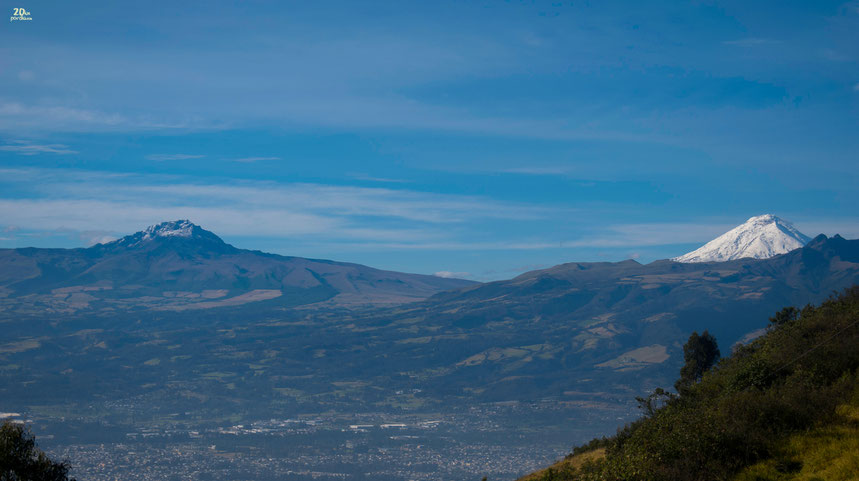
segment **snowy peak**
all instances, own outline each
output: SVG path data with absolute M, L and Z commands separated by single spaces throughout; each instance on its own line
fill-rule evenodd
M 179 220 L 175 221 L 165 222 L 147 227 L 143 232 L 143 239 L 147 240 L 153 237 L 172 237 L 172 236 L 189 238 L 193 236 L 194 228 L 200 229 L 199 227 L 187 220 Z
M 797 230 L 791 223 L 769 213 L 751 218 L 743 224 L 718 237 L 696 250 L 672 259 L 673 261 L 686 263 L 699 262 L 722 262 L 736 259 L 747 258 L 763 259 L 786 253 L 802 247 L 808 243 L 811 239 Z
M 141 231 L 104 245 L 108 247 L 120 247 L 127 248 L 142 247 L 151 244 L 155 241 L 184 241 L 201 244 L 212 245 L 225 245 L 223 241 L 216 235 L 187 220 L 178 220 L 165 222 L 150 226 Z

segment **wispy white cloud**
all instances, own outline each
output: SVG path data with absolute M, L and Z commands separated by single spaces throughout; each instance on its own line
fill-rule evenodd
M 537 175 L 541 176 L 546 175 L 568 175 L 574 172 L 574 169 L 570 167 L 556 166 L 532 166 L 530 167 L 520 167 L 516 168 L 500 169 L 500 172 L 505 173 L 531 175 Z
M 547 208 L 500 202 L 478 196 L 446 195 L 408 190 L 301 183 L 283 184 L 268 182 L 251 182 L 216 184 L 194 183 L 187 179 L 178 179 L 161 183 L 146 183 L 124 183 L 120 189 L 111 183 L 89 182 L 85 184 L 60 182 L 50 185 L 44 184 L 37 187 L 47 195 L 62 195 L 80 198 L 96 196 L 114 201 L 131 203 L 143 200 L 148 203 L 169 200 L 172 204 L 189 205 L 217 205 L 242 206 L 249 210 L 257 210 L 269 208 L 295 209 L 307 212 L 325 212 L 327 216 L 365 218 L 397 218 L 411 221 L 448 224 L 464 222 L 476 218 L 535 219 L 547 215 Z
M 524 241 L 460 242 L 456 241 L 404 242 L 383 243 L 379 245 L 389 249 L 459 251 L 503 251 L 596 248 L 614 249 L 703 244 L 735 227 L 737 224 L 727 223 L 722 219 L 711 222 L 644 223 L 607 225 L 596 227 L 587 236 L 552 242 L 538 240 Z M 796 226 L 811 236 L 821 232 L 831 235 L 838 233 L 845 237 L 854 238 L 859 237 L 859 220 L 853 222 L 840 220 L 817 222 L 804 222 Z M 641 253 L 633 251 L 628 253 L 628 257 L 633 259 L 641 257 Z
M 164 130 L 219 129 L 227 128 L 227 124 L 221 121 L 205 120 L 196 116 L 186 116 L 174 114 L 161 114 L 155 117 L 135 111 L 134 115 L 117 113 L 93 107 L 83 107 L 54 99 L 46 99 L 37 104 L 27 104 L 0 97 L 0 131 L 15 133 L 49 132 L 53 131 L 68 132 L 156 131 Z
M 109 114 L 97 110 L 77 108 L 59 105 L 44 106 L 23 104 L 18 102 L 11 102 L 0 99 L 0 129 L 6 130 L 37 129 L 88 130 L 91 126 L 106 127 L 117 127 L 129 122 L 127 118 L 117 114 Z
M 30 188 L 28 196 L 17 198 L 0 198 L 0 224 L 16 225 L 28 230 L 70 229 L 77 232 L 99 231 L 98 236 L 128 234 L 151 224 L 170 219 L 188 218 L 220 234 L 231 236 L 287 238 L 297 236 L 311 236 L 327 242 L 408 244 L 449 240 L 454 226 L 466 228 L 470 222 L 488 219 L 535 219 L 547 214 L 547 209 L 527 205 L 501 202 L 478 196 L 449 195 L 405 190 L 313 184 L 283 184 L 271 182 L 198 183 L 191 178 L 172 176 L 112 174 L 103 172 L 65 171 L 54 169 L 0 169 L 3 181 Z M 104 226 L 111 226 L 111 232 L 103 232 Z M 85 234 L 90 240 L 96 236 Z
M 380 242 L 373 245 L 364 244 L 363 247 L 368 248 L 378 248 L 402 250 L 450 251 L 516 251 L 558 249 L 562 248 L 562 243 L 538 241 L 528 242 L 504 241 L 431 241 L 427 242 L 422 239 L 411 242 Z
M 643 247 L 698 243 L 702 245 L 742 223 L 746 219 L 738 218 L 733 224 L 720 219 L 712 222 L 666 223 L 627 224 L 609 226 L 592 239 L 565 242 L 564 245 L 570 247 Z M 810 237 L 823 233 L 829 236 L 838 234 L 848 238 L 859 238 L 859 219 L 824 219 L 804 220 L 800 218 L 794 222 L 795 227 Z
M 472 276 L 469 272 L 458 272 L 444 271 L 441 271 L 434 273 L 434 276 L 444 278 L 468 278 Z
M 116 240 L 118 237 L 112 234 L 108 231 L 100 230 L 85 230 L 87 231 L 76 232 L 79 239 L 85 242 L 87 246 L 106 243 Z
M 245 157 L 241 158 L 233 159 L 234 162 L 247 163 L 252 163 L 262 161 L 270 161 L 281 160 L 281 157 L 271 156 L 262 156 L 258 157 Z
M 209 229 L 228 235 L 241 235 L 282 236 L 325 233 L 340 227 L 333 219 L 285 210 L 273 210 L 248 212 L 240 208 L 217 206 L 160 205 L 156 202 L 144 202 L 136 203 L 108 200 L 70 199 L 56 200 L 1 199 L 0 206 L 4 222 L 11 221 L 28 230 L 68 230 L 76 232 L 97 231 L 109 225 L 114 229 L 111 234 L 129 234 L 161 221 L 187 218 Z
M 348 176 L 354 179 L 363 181 L 385 183 L 393 183 L 397 184 L 404 183 L 410 183 L 411 181 L 403 179 L 388 178 L 372 176 L 366 174 L 358 173 L 352 173 Z
M 620 247 L 653 246 L 679 244 L 704 243 L 726 232 L 737 225 L 732 223 L 727 223 L 722 220 L 713 222 L 641 223 L 612 225 L 605 228 L 603 232 L 591 239 L 574 241 L 564 244 L 572 247 Z M 746 220 L 742 219 L 738 223 Z
M 152 154 L 145 156 L 146 159 L 160 162 L 165 161 L 178 161 L 183 160 L 196 159 L 206 157 L 203 155 L 181 154 Z
M 493 39 L 463 31 L 456 33 L 441 32 L 431 35 L 398 35 L 364 32 L 356 36 L 341 32 L 319 38 L 284 38 L 268 43 L 273 37 L 255 34 L 255 51 L 221 49 L 216 62 L 194 50 L 171 49 L 170 59 L 137 49 L 131 54 L 114 46 L 94 48 L 62 48 L 52 45 L 32 46 L 32 56 L 50 60 L 59 76 L 50 88 L 44 85 L 30 103 L 0 98 L 0 130 L 29 129 L 43 131 L 132 131 L 162 129 L 198 130 L 230 128 L 264 124 L 280 128 L 315 126 L 337 129 L 371 129 L 424 130 L 554 139 L 623 139 L 655 141 L 656 134 L 618 125 L 617 117 L 609 113 L 601 122 L 603 109 L 592 109 L 585 121 L 571 119 L 567 114 L 505 114 L 460 103 L 430 100 L 409 91 L 430 84 L 504 73 L 522 73 L 526 61 L 530 72 L 534 58 L 520 51 L 519 43 L 504 35 Z M 242 102 L 209 102 L 213 98 L 242 98 Z M 103 92 L 132 92 L 136 95 L 99 95 Z M 295 75 L 290 65 L 302 65 L 302 75 Z M 241 63 L 249 68 L 231 69 L 223 66 Z M 196 95 L 186 95 L 191 84 Z M 273 55 L 281 61 L 270 62 Z M 170 83 L 163 79 L 180 79 Z
M 23 140 L 13 140 L 7 145 L 0 146 L 0 151 L 14 152 L 23 155 L 36 155 L 44 153 L 55 154 L 60 155 L 75 154 L 79 152 L 69 149 L 67 145 L 57 144 L 38 144 Z
M 724 41 L 722 43 L 727 45 L 742 46 L 772 45 L 781 43 L 779 41 L 774 39 L 757 37 L 749 37 L 740 39 Z
M 133 232 L 165 220 L 187 218 L 225 237 L 278 239 L 282 242 L 312 244 L 317 251 L 326 252 L 395 250 L 402 251 L 567 251 L 579 249 L 615 249 L 628 253 L 659 246 L 700 245 L 731 229 L 746 218 L 664 223 L 593 224 L 580 232 L 570 228 L 564 232 L 527 229 L 528 222 L 557 222 L 585 212 L 554 206 L 541 206 L 503 201 L 479 196 L 443 194 L 405 189 L 256 181 L 202 182 L 191 177 L 147 174 L 122 174 L 76 170 L 19 168 L 0 170 L 0 192 L 4 184 L 15 185 L 19 195 L 0 197 L 0 224 L 7 233 L 17 229 L 25 233 L 63 230 L 89 244 Z M 859 220 L 796 220 L 796 227 L 811 236 L 821 232 L 859 238 Z M 508 224 L 511 233 L 503 237 L 488 238 L 482 228 L 487 222 Z

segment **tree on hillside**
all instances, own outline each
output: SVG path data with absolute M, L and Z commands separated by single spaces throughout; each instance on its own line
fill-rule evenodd
M 653 417 L 659 409 L 675 398 L 677 396 L 658 386 L 648 397 L 637 397 L 635 398 L 638 403 L 638 407 L 642 410 L 645 417 Z
M 36 445 L 34 436 L 23 426 L 6 421 L 0 428 L 0 481 L 69 481 L 68 474 L 69 466 L 67 462 L 56 462 L 52 460 L 42 451 Z
M 797 308 L 790 306 L 792 307 L 786 307 L 779 311 L 772 317 L 769 318 L 770 323 L 774 326 L 778 326 L 786 324 L 793 321 L 797 319 L 800 313 L 800 312 Z
M 688 387 L 697 382 L 702 378 L 704 373 L 710 369 L 718 360 L 720 356 L 720 352 L 715 338 L 706 330 L 700 335 L 694 331 L 683 348 L 685 363 L 681 370 L 679 380 L 675 383 L 675 387 L 680 393 Z

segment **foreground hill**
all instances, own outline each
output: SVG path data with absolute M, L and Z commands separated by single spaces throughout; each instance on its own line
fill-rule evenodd
M 471 285 L 471 281 L 380 270 L 357 264 L 282 256 L 237 248 L 222 241 L 218 236 L 187 221 L 164 222 L 113 242 L 84 249 L 40 249 L 34 248 L 0 249 L 0 308 L 7 313 L 26 314 L 62 313 L 109 313 L 119 310 L 157 309 L 162 310 L 181 310 L 233 306 L 269 300 L 278 306 L 295 306 L 327 301 L 327 305 L 344 306 L 389 305 L 420 300 L 440 291 Z
M 859 287 L 853 287 L 837 298 L 832 298 L 815 308 L 808 306 L 800 311 L 785 311 L 771 319 L 773 325 L 766 335 L 747 345 L 738 348 L 695 384 L 681 389 L 681 394 L 658 397 L 664 405 L 637 422 L 627 425 L 611 438 L 597 439 L 554 466 L 524 478 L 530 481 L 593 480 L 695 480 L 728 479 L 766 481 L 802 479 L 852 480 L 859 471 L 859 350 Z

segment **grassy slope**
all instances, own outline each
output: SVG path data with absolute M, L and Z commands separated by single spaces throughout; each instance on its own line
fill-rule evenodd
M 855 287 L 815 308 L 806 307 L 799 318 L 770 331 L 763 337 L 726 358 L 699 383 L 668 403 L 653 415 L 620 429 L 615 437 L 591 444 L 601 449 L 588 452 L 583 449 L 550 467 L 525 477 L 527 481 L 598 480 L 696 481 L 732 479 L 736 481 L 824 480 L 859 479 L 859 327 L 859 287 Z
M 796 434 L 778 444 L 776 455 L 772 458 L 749 467 L 735 477 L 733 481 L 845 481 L 856 480 L 859 475 L 859 389 L 850 402 L 837 407 L 836 417 L 833 421 L 804 433 Z
M 557 474 L 574 472 L 579 469 L 587 463 L 601 460 L 605 458 L 605 448 L 598 448 L 593 450 L 578 454 L 568 456 L 549 467 L 530 474 L 518 479 L 517 481 L 538 481 L 550 479 Z

